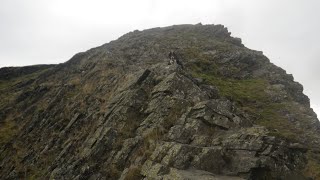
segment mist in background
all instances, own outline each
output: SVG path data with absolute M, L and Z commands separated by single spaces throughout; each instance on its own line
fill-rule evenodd
M 233 36 L 240 37 L 245 45 L 251 49 L 260 50 L 275 64 L 281 67 L 294 76 L 295 80 L 303 84 L 306 93 L 310 98 L 313 109 L 320 115 L 320 72 L 318 68 L 320 64 L 320 31 L 319 10 L 320 4 L 319 0 L 240 0 L 135 0 L 42 0 L 1 0 L 0 5 L 0 67 L 7 66 L 20 66 L 38 64 L 62 63 L 71 58 L 75 53 L 95 47 L 116 39 L 126 33 L 137 29 L 141 30 L 156 27 L 177 24 L 195 24 L 200 22 L 204 24 L 223 24 L 231 31 Z

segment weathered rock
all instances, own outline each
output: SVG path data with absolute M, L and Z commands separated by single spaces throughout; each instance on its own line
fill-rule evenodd
M 320 173 L 313 171 L 319 167 L 320 125 L 315 113 L 309 108 L 309 99 L 302 93 L 303 89 L 301 85 L 293 81 L 293 77 L 274 65 L 260 52 L 248 49 L 243 46 L 240 39 L 231 37 L 227 29 L 221 25 L 199 25 L 185 25 L 130 32 L 117 40 L 74 56 L 68 62 L 58 65 L 0 69 L 0 179 L 158 179 L 293 179 L 320 178 Z M 180 63 L 169 64 L 167 54 L 174 50 Z

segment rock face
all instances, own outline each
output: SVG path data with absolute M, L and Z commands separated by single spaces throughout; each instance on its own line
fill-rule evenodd
M 0 179 L 169 179 L 211 179 L 215 180 L 234 179 L 320 179 L 320 125 L 315 113 L 310 108 L 308 97 L 304 95 L 302 86 L 283 70 L 273 64 L 260 52 L 248 49 L 242 45 L 240 39 L 231 37 L 226 28 L 221 25 L 179 25 L 131 32 L 112 42 L 76 55 L 67 62 L 58 65 L 0 69 Z M 169 64 L 169 51 L 174 51 L 180 63 Z

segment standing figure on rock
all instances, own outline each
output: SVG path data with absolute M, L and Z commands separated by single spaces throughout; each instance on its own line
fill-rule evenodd
M 171 65 L 175 63 L 176 61 L 176 55 L 174 51 L 170 51 L 168 56 L 169 58 L 169 63 L 167 64 Z
M 176 63 L 177 64 L 181 66 L 182 67 L 183 66 L 181 62 L 178 58 L 178 57 L 174 51 L 170 51 L 168 56 L 169 58 L 168 66 L 169 65 L 171 65 Z

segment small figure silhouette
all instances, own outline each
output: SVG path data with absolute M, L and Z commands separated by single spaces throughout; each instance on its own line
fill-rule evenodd
M 169 58 L 169 65 L 174 64 L 176 62 L 177 58 L 177 57 L 174 51 L 170 51 L 168 56 Z

